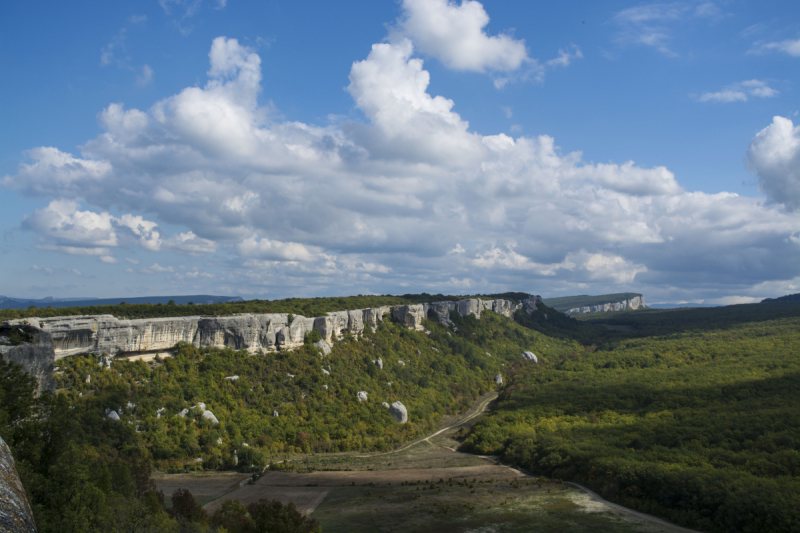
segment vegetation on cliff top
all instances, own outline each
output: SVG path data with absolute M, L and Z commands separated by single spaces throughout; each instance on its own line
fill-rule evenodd
M 0 309 L 0 320 L 6 320 L 35 317 L 44 318 L 63 316 L 94 315 L 110 314 L 120 319 L 132 319 L 189 316 L 227 316 L 246 313 L 258 314 L 273 313 L 288 313 L 310 317 L 324 316 L 328 312 L 384 306 L 392 306 L 472 298 L 495 299 L 507 299 L 517 302 L 528 297 L 526 293 L 511 292 L 499 294 L 478 295 L 408 294 L 399 296 L 385 295 L 363 295 L 343 297 L 299 298 L 288 298 L 280 300 L 249 300 L 238 302 L 207 304 L 173 305 L 165 304 L 129 304 L 52 308 L 39 308 L 32 306 L 27 309 Z

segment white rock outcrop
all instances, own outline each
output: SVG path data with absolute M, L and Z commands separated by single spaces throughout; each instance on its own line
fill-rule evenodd
M 382 406 L 388 409 L 389 407 L 390 409 L 390 405 L 386 402 L 382 402 Z
M 215 415 L 209 410 L 205 410 L 202 414 L 202 418 L 208 420 L 213 424 L 217 424 L 220 422 L 219 421 Z
M 635 310 L 645 306 L 645 300 L 643 295 L 639 295 L 633 298 L 619 302 L 580 307 L 567 310 L 565 314 L 569 316 L 577 314 L 584 314 L 613 311 L 618 311 L 630 309 Z
M 510 318 L 519 306 L 508 300 L 465 299 L 452 301 L 331 312 L 322 317 L 311 318 L 283 313 L 261 314 L 245 314 L 228 317 L 203 317 L 199 316 L 122 320 L 109 315 L 76 316 L 26 319 L 31 325 L 50 335 L 47 344 L 52 343 L 56 360 L 68 356 L 83 353 L 108 354 L 106 366 L 110 363 L 110 358 L 117 355 L 165 351 L 171 349 L 180 341 L 200 347 L 229 348 L 256 353 L 260 351 L 268 352 L 280 349 L 295 349 L 301 347 L 307 334 L 315 330 L 321 334 L 323 340 L 314 344 L 326 355 L 330 354 L 330 341 L 346 332 L 355 336 L 361 334 L 366 326 L 375 329 L 388 314 L 410 329 L 425 331 L 421 323 L 426 318 L 451 326 L 450 314 L 453 310 L 464 316 L 472 315 L 479 319 L 482 312 L 489 310 Z M 23 320 L 11 320 L 7 325 L 20 326 Z
M 384 366 L 383 359 L 380 357 L 376 360 L 371 361 L 376 365 L 379 370 L 383 370 Z
M 314 346 L 321 350 L 324 356 L 326 356 L 330 355 L 331 351 L 331 347 L 324 339 L 314 343 Z
M 363 391 L 360 391 L 357 393 L 357 397 L 360 402 L 363 401 L 367 401 L 367 392 Z
M 536 355 L 532 352 L 528 351 L 522 352 L 522 356 L 527 360 L 532 360 L 533 362 L 538 364 L 538 359 Z
M 399 423 L 406 423 L 408 420 L 408 413 L 406 408 L 401 402 L 397 401 L 392 403 L 389 409 L 390 415 Z
M 503 379 L 501 374 L 497 374 L 495 377 L 495 381 L 497 385 L 503 385 Z

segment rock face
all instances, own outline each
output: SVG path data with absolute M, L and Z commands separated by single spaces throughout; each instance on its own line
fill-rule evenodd
M 528 351 L 524 351 L 522 355 L 527 360 L 531 360 L 538 364 L 538 360 L 536 355 L 532 352 Z
M 538 310 L 537 304 L 543 302 L 541 296 L 532 296 L 524 300 L 522 300 L 522 304 L 523 308 L 528 314 L 532 314 L 534 311 Z
M 602 304 L 592 306 L 588 306 L 570 309 L 564 313 L 569 316 L 576 314 L 583 314 L 613 311 L 619 311 L 629 309 L 633 309 L 634 310 L 645 306 L 645 300 L 643 294 L 630 299 L 619 302 Z
M 391 416 L 399 423 L 406 423 L 408 420 L 408 414 L 406 408 L 401 402 L 397 401 L 392 403 L 389 409 Z
M 27 500 L 25 490 L 19 478 L 10 449 L 0 437 L 0 531 L 12 533 L 36 533 L 36 528 L 31 509 Z
M 0 358 L 19 364 L 39 383 L 37 393 L 47 390 L 55 391 L 54 368 L 55 352 L 51 335 L 47 332 L 39 328 L 27 325 L 7 326 L 2 325 L 0 329 L 0 337 L 5 339 L 0 345 Z M 12 329 L 16 329 L 31 341 L 22 343 L 12 346 L 10 338 Z
M 324 356 L 328 356 L 331 352 L 331 348 L 329 344 L 324 340 L 321 340 L 313 344 L 322 351 Z
M 461 300 L 409 305 L 392 308 L 388 306 L 328 313 L 327 316 L 310 318 L 282 313 L 253 315 L 249 314 L 227 317 L 184 317 L 128 320 L 121 320 L 109 315 L 82 316 L 27 319 L 32 326 L 51 336 L 50 342 L 43 335 L 41 345 L 53 344 L 54 360 L 80 353 L 107 354 L 111 356 L 122 354 L 164 351 L 172 348 L 179 342 L 190 343 L 198 347 L 230 348 L 254 353 L 297 348 L 303 345 L 305 335 L 315 330 L 321 334 L 323 340 L 315 344 L 327 356 L 330 352 L 330 341 L 346 333 L 356 336 L 362 333 L 365 327 L 376 328 L 388 313 L 405 326 L 415 330 L 423 330 L 422 321 L 427 318 L 451 326 L 450 314 L 453 310 L 463 316 L 472 315 L 479 319 L 482 312 L 489 310 L 510 318 L 520 306 L 508 300 L 465 299 Z M 22 320 L 14 320 L 7 325 L 21 324 Z

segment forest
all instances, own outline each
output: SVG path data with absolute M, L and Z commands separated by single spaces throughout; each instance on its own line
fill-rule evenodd
M 310 333 L 302 349 L 259 354 L 177 345 L 170 356 L 148 362 L 113 359 L 109 369 L 91 354 L 58 360 L 56 393 L 35 397 L 33 380 L 13 364 L 0 362 L 0 435 L 11 446 L 40 531 L 260 531 L 255 516 L 292 515 L 291 509 L 247 509 L 230 502 L 220 516 L 207 517 L 188 494 L 159 495 L 149 480 L 151 472 L 256 471 L 290 454 L 388 450 L 437 428 L 444 416 L 464 411 L 482 393 L 499 388 L 501 395 L 491 413 L 463 436 L 462 451 L 497 455 L 535 475 L 583 483 L 610 500 L 703 531 L 795 531 L 800 524 L 800 302 L 773 302 L 717 308 L 629 311 L 570 318 L 545 305 L 531 315 L 519 310 L 513 320 L 485 311 L 479 319 L 451 314 L 455 329 L 425 321 L 427 332 L 409 331 L 387 317 L 374 331 L 338 339 L 327 357 L 312 344 L 319 339 Z M 375 296 L 349 299 L 291 299 L 268 303 L 282 310 L 329 309 L 356 301 L 367 307 Z M 382 404 L 400 400 L 409 410 L 409 423 L 397 424 Z M 403 302 L 446 300 L 443 295 L 403 295 Z M 537 353 L 539 364 L 521 360 L 523 349 Z M 290 531 L 314 531 L 317 526 L 308 520 Z M 500 373 L 506 382 L 500 388 L 493 378 Z M 358 391 L 367 391 L 367 401 L 358 401 Z M 205 409 L 212 412 L 218 423 L 202 415 Z
M 603 323 L 631 328 L 627 330 L 611 329 L 602 349 L 586 344 L 582 353 L 551 358 L 537 366 L 515 364 L 509 371 L 510 378 L 492 414 L 477 423 L 462 445 L 462 450 L 484 454 L 501 454 L 505 460 L 541 475 L 583 483 L 609 500 L 703 531 L 797 531 L 800 522 L 800 304 L 779 302 L 717 308 L 616 313 L 587 319 L 587 327 Z

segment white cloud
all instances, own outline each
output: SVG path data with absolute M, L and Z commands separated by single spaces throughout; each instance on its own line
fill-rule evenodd
M 107 256 L 100 256 L 100 261 L 110 264 L 116 264 L 120 262 L 115 257 L 106 255 Z
M 722 90 L 717 92 L 706 92 L 696 98 L 700 102 L 715 102 L 719 103 L 744 102 L 748 100 L 748 95 L 763 98 L 767 98 L 777 96 L 780 92 L 768 86 L 766 81 L 754 79 L 740 82 L 730 85 Z
M 139 264 L 139 261 L 135 259 L 131 258 L 125 258 L 125 261 L 132 264 L 137 265 Z
M 149 84 L 152 80 L 154 73 L 153 69 L 148 65 L 146 64 L 141 67 L 140 72 L 136 77 L 136 81 L 137 85 L 142 86 Z
M 37 266 L 39 265 L 33 264 L 31 268 L 35 271 L 43 271 L 45 272 L 49 275 L 53 274 L 53 269 L 49 267 L 41 267 Z
M 325 292 L 385 292 L 442 287 L 484 292 L 514 289 L 542 292 L 638 290 L 653 294 L 684 290 L 683 299 L 749 294 L 740 287 L 796 279 L 800 274 L 800 248 L 790 237 L 800 234 L 798 216 L 758 199 L 723 193 L 687 192 L 667 167 L 644 168 L 632 162 L 590 164 L 578 152 L 564 153 L 550 136 L 483 135 L 471 130 L 450 99 L 428 93 L 430 77 L 408 39 L 375 44 L 367 58 L 352 65 L 348 90 L 367 120 L 359 124 L 342 119 L 327 128 L 276 119 L 270 104 L 260 105 L 261 77 L 259 55 L 232 39 L 217 38 L 211 46 L 207 84 L 191 87 L 141 110 L 111 104 L 98 115 L 105 132 L 83 144 L 79 158 L 52 148 L 37 148 L 3 184 L 27 196 L 59 199 L 25 219 L 23 226 L 38 232 L 41 248 L 105 257 L 115 248 L 138 246 L 162 256 L 143 272 L 158 272 L 174 252 L 211 255 L 208 269 L 217 287 L 238 287 L 243 294 L 319 294 Z M 777 120 L 752 143 L 747 160 L 762 181 L 762 190 L 787 206 L 793 205 L 792 183 L 796 183 L 796 127 Z M 180 226 L 180 233 L 169 236 L 160 228 Z M 764 86 L 742 85 L 742 90 L 763 90 Z
M 132 15 L 128 17 L 128 21 L 133 24 L 137 24 L 146 22 L 148 20 L 146 15 L 142 14 L 143 15 Z
M 174 268 L 171 266 L 161 267 L 158 263 L 154 263 L 152 266 L 143 268 L 141 272 L 146 274 L 163 273 L 174 273 Z
M 130 247 L 136 244 L 147 250 L 156 252 L 162 249 L 192 255 L 211 253 L 217 251 L 217 244 L 211 240 L 198 237 L 192 232 L 181 233 L 167 239 L 163 239 L 156 223 L 135 215 L 127 214 L 115 217 L 106 212 L 80 211 L 76 200 L 54 200 L 45 208 L 35 210 L 33 214 L 25 217 L 21 228 L 37 233 L 40 237 L 39 249 L 56 250 L 75 255 L 99 255 L 102 262 L 113 263 L 119 262 L 109 254 L 109 249 L 116 247 Z
M 693 8 L 690 4 L 681 2 L 647 4 L 624 9 L 616 14 L 612 19 L 621 28 L 616 38 L 617 43 L 649 46 L 654 48 L 665 56 L 671 57 L 678 56 L 670 45 L 675 30 L 688 20 L 695 19 L 705 19 L 716 20 L 722 17 L 723 13 L 715 4 L 708 2 L 698 5 Z
M 749 169 L 759 177 L 759 189 L 766 194 L 772 201 L 783 205 L 790 211 L 794 211 L 800 208 L 800 126 L 794 126 L 792 120 L 777 115 L 773 120 L 772 124 L 760 131 L 751 142 L 747 150 L 746 163 Z
M 800 57 L 800 39 L 793 40 L 789 39 L 778 42 L 761 42 L 755 43 L 748 53 L 753 54 L 763 54 L 771 52 L 778 52 L 787 54 L 793 57 Z
M 299 243 L 274 241 L 264 238 L 260 239 L 254 235 L 238 244 L 237 249 L 240 255 L 244 257 L 282 261 L 312 261 L 322 251 L 317 248 L 310 248 Z
M 460 4 L 447 0 L 403 0 L 402 6 L 404 15 L 399 24 L 403 32 L 412 38 L 422 52 L 438 58 L 450 69 L 483 72 L 488 70 L 499 71 L 511 71 L 520 68 L 525 62 L 529 61 L 524 40 L 517 40 L 507 34 L 488 36 L 483 29 L 489 22 L 489 16 L 479 2 L 472 0 L 462 0 Z

